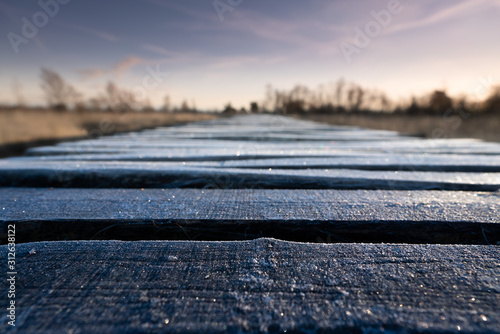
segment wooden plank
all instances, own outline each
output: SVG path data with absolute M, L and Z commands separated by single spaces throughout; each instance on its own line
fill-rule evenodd
M 252 136 L 255 135 L 268 134 L 270 129 L 265 127 L 251 126 L 199 126 L 187 125 L 182 127 L 160 128 L 138 132 L 134 134 L 127 133 L 116 135 L 124 138 L 133 136 L 138 133 L 140 136 L 151 137 L 177 135 L 207 135 L 222 134 L 232 136 L 236 136 L 241 133 Z M 327 126 L 315 126 L 313 127 L 294 126 L 290 127 L 284 127 L 272 132 L 281 133 L 303 135 L 318 135 L 323 136 L 334 135 L 350 137 L 363 136 L 392 137 L 401 135 L 394 131 L 343 128 L 337 127 L 331 128 Z
M 271 118 L 264 116 L 250 117 L 240 116 L 233 118 L 226 122 L 214 121 L 201 124 L 191 124 L 174 127 L 143 131 L 139 133 L 131 133 L 118 135 L 117 138 L 134 138 L 138 136 L 144 139 L 166 138 L 187 139 L 215 139 L 219 138 L 228 139 L 246 138 L 248 140 L 268 140 L 274 138 L 278 140 L 296 140 L 300 139 L 321 140 L 321 139 L 332 140 L 337 137 L 340 140 L 349 140 L 356 141 L 362 138 L 368 139 L 379 140 L 385 139 L 390 140 L 401 138 L 401 135 L 393 131 L 371 130 L 357 128 L 343 127 L 333 127 L 316 123 L 300 121 L 294 121 L 284 117 L 278 118 Z
M 13 333 L 80 332 L 84 333 L 181 332 L 199 333 L 284 332 L 381 332 L 385 331 L 409 333 L 436 332 L 495 333 L 500 327 L 500 263 L 500 248 L 493 246 L 392 245 L 354 244 L 323 245 L 282 242 L 270 238 L 246 242 L 76 242 L 31 243 L 17 246 L 16 306 L 16 327 L 9 329 Z M 7 258 L 7 246 L 1 246 L 0 251 L 2 258 Z M 2 328 L 7 328 L 8 317 L 3 316 L 1 322 Z
M 140 155 L 150 153 L 178 155 L 196 154 L 196 152 L 215 155 L 225 154 L 234 156 L 238 154 L 251 156 L 259 154 L 290 155 L 302 156 L 313 153 L 319 156 L 330 155 L 378 154 L 382 153 L 393 154 L 446 154 L 469 155 L 500 155 L 500 145 L 487 145 L 483 146 L 473 145 L 455 146 L 424 148 L 406 146 L 394 147 L 383 145 L 375 147 L 351 147 L 334 145 L 330 143 L 322 145 L 305 145 L 302 141 L 300 145 L 279 145 L 275 144 L 259 145 L 249 142 L 243 143 L 227 142 L 221 143 L 201 141 L 188 141 L 180 142 L 176 141 L 155 145 L 139 145 L 133 144 L 120 146 L 116 145 L 80 145 L 76 143 L 74 146 L 60 145 L 33 148 L 26 151 L 26 156 L 46 156 L 80 154 L 106 154 L 127 153 Z
M 282 151 L 286 152 L 298 150 L 320 150 L 334 153 L 340 151 L 391 153 L 453 154 L 483 154 L 496 155 L 500 154 L 500 144 L 480 142 L 476 140 L 464 140 L 460 139 L 448 140 L 422 140 L 418 139 L 395 141 L 361 141 L 357 142 L 347 141 L 343 142 L 327 141 L 319 141 L 315 142 L 307 141 L 283 142 L 275 142 L 271 141 L 265 142 L 234 140 L 171 140 L 160 139 L 147 141 L 139 136 L 132 139 L 128 139 L 111 137 L 101 138 L 97 140 L 87 140 L 70 143 L 62 143 L 58 145 L 49 147 L 35 148 L 28 151 L 28 155 L 36 155 L 80 153 L 98 153 L 161 150 L 172 150 L 219 149 L 256 152 L 262 150 Z
M 209 128 L 204 131 L 191 131 L 188 128 L 183 131 L 164 131 L 146 132 L 137 134 L 145 140 L 166 139 L 211 139 L 262 140 L 303 140 L 316 141 L 320 140 L 327 141 L 333 140 L 342 141 L 357 141 L 362 140 L 366 141 L 371 140 L 386 141 L 406 139 L 413 139 L 410 137 L 403 136 L 396 134 L 388 134 L 381 131 L 327 131 L 315 130 L 303 131 L 305 130 L 295 131 L 288 129 L 270 132 L 265 129 L 254 129 L 249 131 L 239 127 L 229 130 L 220 129 L 216 127 L 214 128 Z M 136 137 L 131 135 L 118 137 L 124 139 Z
M 222 167 L 243 168 L 253 168 L 302 169 L 306 168 L 321 169 L 338 168 L 372 170 L 390 170 L 395 171 L 399 170 L 420 171 L 436 171 L 447 172 L 451 171 L 464 172 L 500 172 L 500 156 L 460 155 L 395 155 L 391 154 L 377 155 L 372 155 L 358 154 L 354 156 L 328 157 L 321 158 L 313 157 L 287 158 L 237 160 L 229 160 L 222 163 Z
M 191 220 L 287 220 L 336 221 L 409 221 L 491 223 L 500 223 L 500 219 L 497 214 L 500 209 L 500 193 L 477 192 L 411 191 L 347 190 L 257 190 L 245 189 L 231 190 L 209 189 L 81 189 L 19 188 L 0 188 L 0 221 L 11 221 L 99 219 L 176 220 L 182 219 Z
M 411 137 L 391 135 L 369 134 L 364 135 L 358 134 L 354 134 L 334 133 L 330 134 L 300 133 L 288 133 L 284 131 L 276 132 L 269 132 L 265 131 L 259 132 L 249 132 L 247 133 L 238 131 L 226 133 L 217 132 L 211 133 L 163 133 L 153 136 L 144 134 L 140 134 L 141 140 L 147 141 L 162 140 L 228 140 L 261 141 L 272 141 L 276 142 L 285 141 L 345 141 L 349 142 L 362 141 L 397 141 L 405 139 L 411 140 Z M 128 138 L 124 138 L 116 137 L 115 140 L 126 139 Z M 135 137 L 130 136 L 128 139 L 132 141 Z
M 122 149 L 118 148 L 93 148 L 89 147 L 75 148 L 57 147 L 45 148 L 30 152 L 28 156 L 23 158 L 31 158 L 31 160 L 90 160 L 94 159 L 109 160 L 117 159 L 121 160 L 142 158 L 151 160 L 156 159 L 184 161 L 209 160 L 228 160 L 268 158 L 295 157 L 339 157 L 365 155 L 380 155 L 380 153 L 372 152 L 364 152 L 348 150 L 304 149 L 291 149 L 285 148 L 269 149 L 265 147 L 246 147 L 243 145 L 240 147 L 236 146 L 226 147 L 204 147 L 141 149 L 135 148 Z M 111 155 L 113 159 L 109 158 Z
M 375 242 L 495 244 L 500 241 L 500 198 L 498 193 L 483 193 L 428 191 L 342 191 L 320 190 L 234 190 L 196 189 L 56 189 L 20 188 L 0 188 L 0 230 L 6 231 L 6 225 L 16 223 L 19 241 L 25 242 L 46 240 L 89 239 L 155 240 L 160 239 L 241 240 L 264 236 L 290 240 L 317 242 Z
M 44 161 L 22 162 L 22 160 L 2 160 L 0 164 L 0 187 L 21 186 L 49 187 L 142 188 L 214 188 L 237 189 L 245 188 L 314 189 L 377 189 L 422 190 L 427 189 L 452 190 L 495 191 L 500 189 L 500 173 L 456 173 L 392 171 L 368 171 L 349 169 L 305 169 L 301 170 L 287 169 L 255 169 L 198 167 L 176 162 L 140 162 Z
M 182 161 L 189 165 L 213 167 L 250 168 L 267 169 L 271 168 L 284 169 L 302 169 L 306 168 L 321 169 L 334 169 L 387 170 L 391 171 L 402 170 L 416 171 L 463 172 L 500 172 L 500 156 L 437 154 L 433 155 L 423 154 L 399 154 L 349 153 L 345 154 L 333 153 L 322 151 L 306 151 L 276 152 L 261 150 L 254 152 L 227 151 L 221 150 L 212 151 L 194 150 L 193 152 L 159 151 L 151 151 L 130 153 L 100 154 L 82 154 L 11 158 L 10 161 L 25 163 L 41 161 L 134 161 L 153 162 Z

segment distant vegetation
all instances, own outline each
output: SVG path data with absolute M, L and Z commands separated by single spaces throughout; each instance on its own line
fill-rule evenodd
M 486 100 L 479 102 L 468 101 L 466 97 L 455 98 L 448 96 L 445 91 L 436 90 L 425 96 L 411 98 L 410 102 L 396 103 L 390 100 L 385 93 L 377 90 L 368 90 L 354 83 L 349 83 L 341 79 L 335 83 L 325 86 L 321 86 L 315 90 L 311 90 L 307 87 L 299 85 L 288 91 L 280 91 L 268 85 L 266 89 L 266 94 L 262 107 L 258 109 L 262 112 L 278 112 L 284 114 L 337 114 L 390 113 L 414 115 L 442 115 L 453 112 L 459 114 L 500 113 L 500 86 L 494 87 Z M 255 110 L 255 106 L 250 109 Z
M 40 141 L 95 137 L 126 131 L 133 131 L 185 122 L 206 120 L 225 115 L 248 113 L 274 113 L 339 125 L 359 126 L 368 128 L 394 130 L 404 134 L 419 135 L 429 138 L 441 138 L 468 137 L 500 142 L 500 87 L 493 88 L 482 101 L 468 101 L 466 97 L 451 97 L 443 90 L 435 90 L 424 96 L 410 98 L 405 102 L 392 102 L 384 92 L 368 89 L 341 79 L 334 83 L 321 86 L 314 90 L 299 85 L 290 90 L 280 90 L 267 85 L 263 100 L 249 103 L 248 108 L 236 109 L 229 102 L 218 111 L 210 112 L 198 112 L 193 101 L 184 100 L 179 106 L 172 106 L 169 95 L 165 94 L 163 106 L 154 109 L 146 97 L 139 99 L 133 91 L 122 88 L 112 82 L 108 83 L 99 95 L 87 98 L 53 70 L 42 69 L 40 76 L 42 89 L 45 97 L 46 107 L 26 107 L 20 83 L 13 83 L 13 95 L 17 102 L 14 106 L 0 106 L 0 156 L 22 153 L 23 149 Z
M 79 112 L 90 111 L 99 111 L 124 113 L 129 112 L 159 111 L 168 112 L 196 112 L 196 107 L 193 100 L 190 105 L 185 99 L 179 107 L 172 107 L 170 103 L 170 97 L 165 94 L 163 106 L 159 110 L 155 110 L 147 97 L 141 96 L 134 91 L 122 88 L 113 82 L 108 82 L 104 90 L 101 94 L 85 99 L 83 94 L 72 85 L 65 80 L 56 72 L 42 67 L 40 76 L 41 82 L 41 87 L 44 94 L 47 109 L 58 111 L 75 111 Z M 10 108 L 3 105 L 2 109 L 27 109 L 19 83 L 15 82 L 13 86 L 14 93 L 18 103 Z
M 364 88 L 357 84 L 341 79 L 334 83 L 320 86 L 314 90 L 300 84 L 289 90 L 280 90 L 268 85 L 265 90 L 265 95 L 262 101 L 249 102 L 248 108 L 236 109 L 229 103 L 223 107 L 220 111 L 226 114 L 247 113 L 273 113 L 299 115 L 324 115 L 382 113 L 417 115 L 444 115 L 452 113 L 464 115 L 469 114 L 500 114 L 500 86 L 492 88 L 488 97 L 482 101 L 470 101 L 464 96 L 456 98 L 449 96 L 444 90 L 435 90 L 424 96 L 413 97 L 404 102 L 395 102 L 390 100 L 384 92 L 377 90 Z M 138 111 L 193 112 L 197 111 L 194 100 L 189 103 L 185 100 L 178 106 L 172 106 L 169 95 L 165 95 L 163 105 L 158 109 L 154 109 L 147 97 L 138 96 L 134 91 L 121 88 L 113 82 L 109 82 L 101 94 L 86 99 L 74 86 L 67 82 L 56 72 L 50 69 L 42 68 L 40 76 L 42 89 L 45 97 L 46 104 L 49 109 L 60 111 L 70 110 L 77 111 L 106 111 L 121 112 Z M 24 103 L 19 84 L 15 83 L 13 87 L 18 101 L 16 108 L 23 107 Z

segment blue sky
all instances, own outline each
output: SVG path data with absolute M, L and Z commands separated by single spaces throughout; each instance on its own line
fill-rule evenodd
M 44 103 L 39 81 L 40 67 L 46 67 L 57 71 L 87 97 L 98 95 L 109 80 L 128 90 L 142 85 L 150 70 L 155 69 L 169 74 L 147 93 L 155 105 L 160 104 L 166 94 L 170 95 L 172 102 L 177 105 L 184 99 L 195 102 L 199 109 L 220 108 L 229 101 L 236 107 L 247 106 L 250 101 L 263 99 L 266 83 L 286 90 L 298 83 L 312 88 L 335 81 L 342 77 L 366 87 L 383 90 L 396 101 L 414 95 L 422 95 L 434 89 L 446 89 L 451 95 L 465 94 L 474 98 L 500 80 L 500 0 L 419 0 L 302 1 L 242 0 L 217 0 L 219 14 L 212 0 L 110 0 L 106 1 L 84 0 L 60 0 L 58 11 L 53 17 L 47 15 L 47 24 L 39 27 L 37 33 L 15 47 L 8 37 L 14 34 L 23 38 L 23 16 L 33 23 L 34 18 L 42 10 L 37 1 L 0 0 L 0 60 L 0 102 L 13 102 L 12 82 L 18 82 L 26 99 L 32 103 Z M 369 44 L 357 47 L 354 40 L 359 29 L 368 36 Z M 391 17 L 383 16 L 383 24 L 376 22 L 372 13 L 389 13 Z M 347 59 L 340 45 L 356 47 Z M 52 9 L 55 0 L 40 0 Z

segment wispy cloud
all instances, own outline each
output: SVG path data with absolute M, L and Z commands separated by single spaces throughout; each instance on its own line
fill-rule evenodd
M 106 74 L 106 73 L 107 72 L 102 69 L 85 69 L 78 71 L 82 76 L 84 80 L 91 80 L 100 78 Z
M 77 31 L 82 32 L 88 35 L 94 36 L 106 41 L 112 42 L 116 42 L 120 41 L 120 38 L 112 34 L 92 28 L 86 26 L 78 25 L 73 23 L 63 22 L 59 21 L 58 23 L 66 27 Z
M 132 68 L 138 65 L 143 64 L 147 62 L 146 60 L 136 56 L 128 56 L 113 66 L 112 72 L 115 76 L 119 77 L 128 71 Z
M 255 56 L 234 56 L 232 57 L 217 57 L 209 59 L 207 67 L 219 70 L 227 69 L 242 68 L 249 65 L 254 64 L 259 64 L 259 65 L 276 63 L 283 62 L 287 58 L 280 56 L 273 57 Z
M 143 49 L 149 51 L 165 56 L 175 56 L 177 53 L 166 49 L 162 47 L 155 45 L 150 44 L 146 44 L 142 46 Z
M 319 21 L 315 19 L 304 19 L 298 20 L 266 17 L 262 13 L 240 10 L 233 13 L 235 19 L 223 23 L 230 25 L 231 30 L 250 34 L 262 40 L 281 43 L 291 48 L 294 53 L 302 53 L 305 49 L 309 54 L 324 55 L 329 55 L 337 53 L 338 49 L 336 46 L 338 36 L 347 29 L 332 23 Z
M 403 23 L 389 27 L 386 31 L 388 33 L 395 33 L 407 30 L 415 29 L 423 27 L 437 24 L 444 21 L 466 15 L 471 13 L 471 11 L 485 9 L 492 7 L 499 7 L 499 0 L 466 0 L 455 5 L 434 13 L 422 19 L 418 19 L 413 21 Z
M 88 80 L 93 79 L 99 79 L 104 76 L 109 75 L 119 78 L 125 74 L 130 70 L 135 67 L 139 65 L 148 63 L 148 60 L 132 55 L 124 58 L 111 66 L 107 68 L 98 68 L 84 69 L 79 71 L 83 78 Z

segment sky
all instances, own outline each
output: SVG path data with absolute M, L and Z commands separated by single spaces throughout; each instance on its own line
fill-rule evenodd
M 230 101 L 234 107 L 248 107 L 249 102 L 263 100 L 266 85 L 270 84 L 279 89 L 290 89 L 298 83 L 313 88 L 336 81 L 342 77 L 368 88 L 383 90 L 395 101 L 425 94 L 435 89 L 444 89 L 451 95 L 465 94 L 472 99 L 483 98 L 495 84 L 500 84 L 500 0 L 359 0 L 355 1 L 325 0 L 214 0 L 100 0 L 0 0 L 0 103 L 15 103 L 15 85 L 29 104 L 43 104 L 44 100 L 40 85 L 40 69 L 44 67 L 55 70 L 88 98 L 101 94 L 107 82 L 113 81 L 120 87 L 133 90 L 139 96 L 147 96 L 155 106 L 160 106 L 166 94 L 176 106 L 183 100 L 194 101 L 199 109 L 220 109 Z

